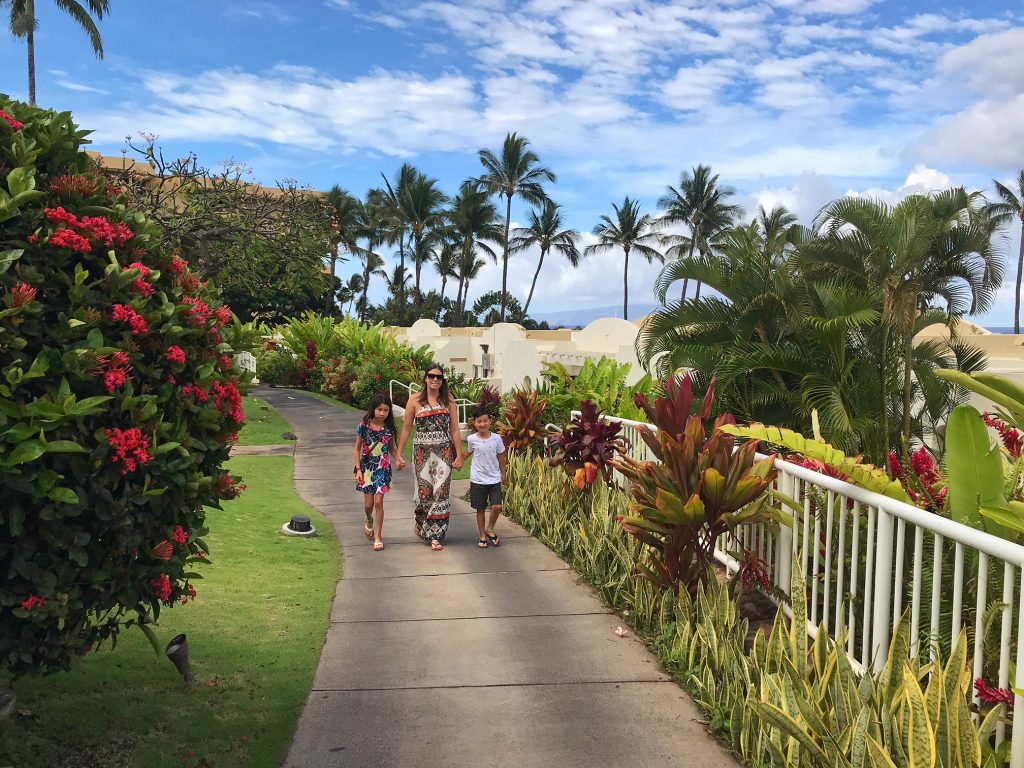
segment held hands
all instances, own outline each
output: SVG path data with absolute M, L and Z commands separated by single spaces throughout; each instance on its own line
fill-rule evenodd
M 405 457 L 399 456 L 396 461 L 396 469 L 401 472 L 406 466 L 406 462 Z
M 464 458 L 461 456 L 457 456 L 455 460 L 452 465 L 453 469 L 457 471 L 462 469 L 464 462 Z

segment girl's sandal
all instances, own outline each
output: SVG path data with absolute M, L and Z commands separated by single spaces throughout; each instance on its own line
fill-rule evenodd
M 384 543 L 380 541 L 374 543 L 372 547 L 373 551 L 382 551 L 385 547 Z
M 373 528 L 368 524 L 364 524 L 364 534 L 368 540 L 373 538 Z
M 486 536 L 489 542 L 489 545 L 493 547 L 497 547 L 501 544 L 500 540 L 495 531 L 486 531 Z
M 481 537 L 477 545 L 480 548 L 488 548 L 489 545 L 486 537 Z
M 442 551 L 444 548 L 443 544 L 439 541 L 435 539 L 431 541 L 430 546 L 433 551 Z

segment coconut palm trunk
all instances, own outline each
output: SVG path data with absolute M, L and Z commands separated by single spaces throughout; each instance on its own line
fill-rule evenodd
M 505 227 L 504 233 L 503 256 L 502 287 L 502 291 L 500 307 L 500 318 L 503 323 L 506 317 L 507 293 L 507 284 L 509 253 L 509 243 L 511 216 L 511 208 L 513 192 L 506 190 L 507 204 Z
M 624 291 L 623 314 L 623 319 L 628 321 L 628 270 L 630 247 L 627 245 L 623 247 L 624 255 Z
M 1021 240 L 1019 248 L 1018 265 L 1016 280 L 1015 295 L 1014 330 L 1015 335 L 1020 333 L 1020 311 L 1021 297 L 1022 271 L 1024 271 L 1024 212 L 1021 212 L 1021 219 L 1022 223 L 1021 230 Z
M 523 312 L 524 317 L 527 316 L 530 305 L 544 260 L 547 250 L 542 248 L 540 254 L 538 265 L 533 278 L 528 296 Z
M 36 106 L 36 66 L 35 61 L 34 38 L 35 19 L 34 10 L 34 0 L 28 0 L 26 8 L 29 21 L 26 35 L 27 49 L 27 65 L 29 85 L 29 102 L 31 106 Z

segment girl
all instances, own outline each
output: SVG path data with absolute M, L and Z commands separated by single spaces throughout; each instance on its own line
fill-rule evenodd
M 392 403 L 388 395 L 382 392 L 376 395 L 356 431 L 354 472 L 357 480 L 357 489 L 364 494 L 364 510 L 366 518 L 364 532 L 368 539 L 374 539 L 373 551 L 383 550 L 382 531 L 384 512 L 384 494 L 389 493 L 392 474 L 392 459 L 397 432 L 392 412 Z
M 427 367 L 421 390 L 410 396 L 405 412 L 405 420 L 398 448 L 397 465 L 399 470 L 405 467 L 404 450 L 415 423 L 416 430 L 414 441 L 414 465 L 417 484 L 415 515 L 415 533 L 435 551 L 442 550 L 448 526 L 451 507 L 449 496 L 452 470 L 460 470 L 463 464 L 462 442 L 458 427 L 458 415 L 455 399 L 450 395 L 442 366 L 436 363 Z

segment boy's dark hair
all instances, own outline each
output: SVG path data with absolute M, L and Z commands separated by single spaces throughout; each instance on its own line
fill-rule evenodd
M 390 397 L 386 392 L 382 391 L 376 394 L 371 402 L 367 412 L 361 420 L 364 425 L 369 424 L 375 417 L 375 412 L 378 407 L 382 405 L 388 406 L 389 410 L 388 416 L 385 420 L 385 427 L 391 430 L 393 434 L 397 435 L 398 431 L 394 419 L 394 407 Z
M 483 405 L 477 405 L 472 412 L 472 419 L 474 420 L 479 417 L 486 416 L 493 419 L 493 415 L 487 407 Z

